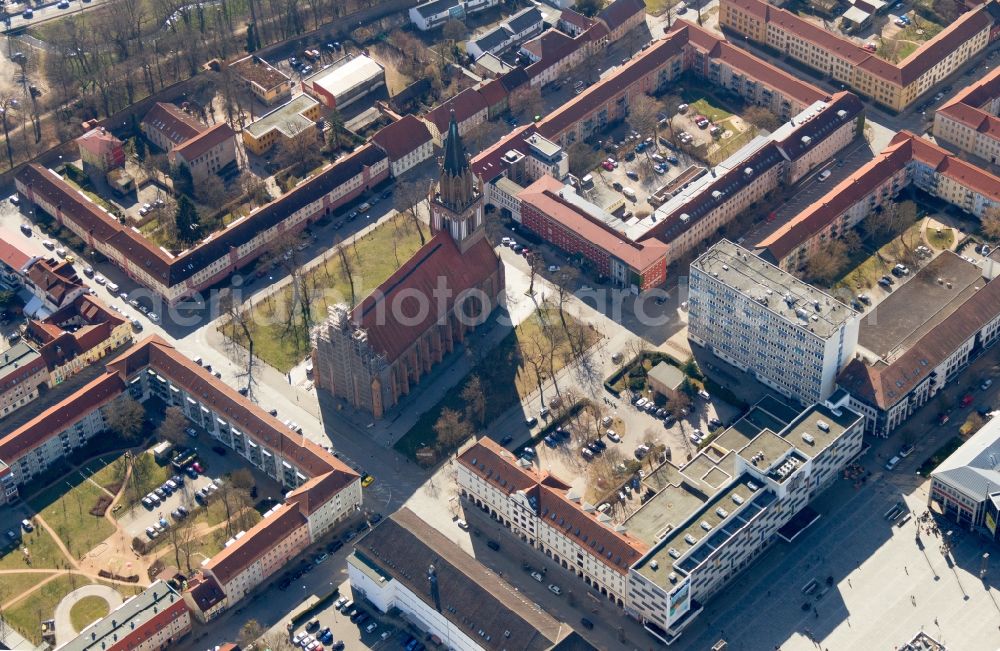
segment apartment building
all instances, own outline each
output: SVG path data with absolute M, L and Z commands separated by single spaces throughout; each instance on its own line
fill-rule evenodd
M 513 454 L 489 438 L 482 438 L 457 457 L 457 479 L 462 499 L 488 513 L 525 542 L 565 568 L 573 571 L 581 581 L 620 607 L 625 606 L 629 568 L 648 550 L 648 545 L 634 536 L 615 527 L 608 516 L 583 500 L 580 493 L 555 476 L 521 466 Z
M 933 133 L 937 142 L 951 145 L 962 151 L 994 164 L 1000 161 L 1000 116 L 1000 74 L 1000 68 L 995 68 L 983 77 L 962 90 L 934 112 Z
M 841 405 L 813 404 L 800 412 L 768 396 L 681 467 L 668 461 L 642 479 L 642 490 L 653 495 L 621 526 L 650 544 L 650 550 L 629 569 L 626 613 L 642 621 L 647 631 L 665 644 L 673 644 L 700 613 L 709 599 L 730 583 L 779 537 L 789 543 L 795 532 L 782 531 L 792 518 L 834 481 L 841 470 L 860 452 L 863 440 L 863 417 Z
M 632 232 L 643 234 L 648 230 L 648 225 L 643 223 L 648 217 L 635 224 L 617 217 L 579 196 L 571 185 L 567 185 L 548 175 L 544 175 L 517 195 L 520 205 L 520 222 L 528 230 L 573 256 L 584 259 L 592 264 L 596 272 L 609 278 L 613 284 L 636 292 L 660 285 L 666 281 L 666 245 L 654 239 L 641 242 L 633 240 Z
M 489 107 L 481 93 L 474 88 L 467 88 L 455 96 L 439 105 L 424 115 L 423 119 L 431 130 L 435 145 L 442 147 L 453 116 L 457 123 L 460 135 L 464 136 L 468 134 L 470 130 L 484 123 L 488 118 Z
M 223 121 L 207 129 L 198 135 L 175 146 L 168 152 L 168 159 L 173 166 L 184 165 L 189 169 L 193 180 L 197 183 L 206 179 L 213 174 L 218 174 L 228 167 L 236 168 L 236 134 L 229 125 Z
M 249 89 L 254 96 L 265 105 L 272 106 L 291 97 L 292 82 L 289 77 L 260 57 L 253 55 L 249 55 L 230 64 L 230 68 Z
M 77 191 L 51 170 L 36 164 L 27 165 L 14 178 L 21 200 L 44 212 L 80 237 L 88 247 L 105 255 L 132 279 L 163 299 L 168 304 L 173 305 L 216 283 L 256 260 L 276 237 L 298 233 L 310 223 L 327 215 L 386 180 L 389 174 L 389 158 L 378 145 L 368 144 L 347 157 L 337 161 L 289 192 L 228 225 L 224 229 L 177 255 L 171 254 L 144 237 L 138 230 L 121 225 L 118 220 Z
M 526 651 L 593 650 L 571 627 L 554 619 L 460 548 L 408 509 L 402 508 L 384 520 L 357 542 L 347 561 L 351 589 L 356 597 L 363 597 L 384 614 L 396 610 L 411 624 L 426 634 L 431 642 L 461 651 L 500 651 L 514 649 Z
M 405 115 L 378 131 L 371 137 L 371 141 L 383 149 L 388 155 L 390 162 L 390 171 L 393 178 L 398 178 L 409 170 L 432 157 L 434 152 L 434 139 L 430 130 L 426 123 L 413 115 Z
M 152 335 L 107 363 L 105 372 L 73 394 L 0 439 L 0 459 L 9 469 L 3 479 L 5 501 L 17 499 L 17 487 L 46 472 L 52 464 L 107 430 L 105 416 L 125 395 L 141 402 L 154 397 L 167 406 L 178 406 L 189 421 L 206 431 L 213 440 L 233 450 L 243 460 L 282 485 L 286 499 L 250 530 L 237 534 L 220 553 L 203 564 L 200 594 L 187 600 L 203 622 L 236 603 L 281 567 L 287 560 L 353 514 L 361 505 L 360 476 L 318 445 L 296 433 L 157 337 Z M 208 598 L 215 585 L 222 596 Z M 209 612 L 199 609 L 203 603 Z
M 69 261 L 52 258 L 39 258 L 26 267 L 22 276 L 22 285 L 31 293 L 32 297 L 25 306 L 24 313 L 30 316 L 38 316 L 43 317 L 68 305 L 87 292 L 87 287 L 76 273 L 73 266 Z
M 762 0 L 722 0 L 720 4 L 719 25 L 751 40 L 768 46 L 825 75 L 882 105 L 896 111 L 905 109 L 936 84 L 984 49 L 990 41 L 1000 10 L 995 0 L 972 8 L 898 64 L 893 64 L 864 49 L 854 41 L 837 35 L 784 9 L 780 9 Z
M 38 259 L 25 253 L 18 247 L 8 242 L 0 240 L 0 287 L 11 290 L 18 290 L 24 285 L 27 269 Z
M 158 580 L 137 595 L 133 596 L 102 618 L 82 629 L 75 638 L 58 644 L 55 651 L 93 651 L 98 648 L 104 651 L 164 651 L 172 648 L 193 629 L 190 612 L 182 596 L 166 582 Z
M 805 405 L 825 400 L 835 391 L 838 373 L 853 359 L 858 339 L 859 315 L 834 297 L 807 284 L 727 240 L 721 240 L 691 264 L 689 286 L 689 338 L 782 394 Z
M 280 149 L 317 141 L 322 135 L 315 125 L 321 117 L 321 106 L 319 102 L 307 94 L 302 94 L 285 104 L 262 116 L 244 128 L 242 132 L 242 139 L 247 149 L 257 155 L 262 155 L 276 146 Z
M 408 13 L 412 23 L 418 27 L 421 31 L 425 31 L 437 28 L 452 19 L 463 21 L 467 15 L 478 13 L 499 4 L 500 0 L 433 0 L 410 8 Z
M 85 171 L 92 168 L 104 174 L 113 169 L 124 166 L 125 162 L 124 144 L 104 127 L 97 127 L 88 131 L 76 140 Z
M 1000 420 L 993 419 L 985 425 L 931 472 L 931 486 L 928 498 L 928 506 L 936 505 L 948 517 L 964 530 L 974 531 L 994 541 L 1000 541 L 997 524 L 1000 520 L 1000 466 L 996 463 L 1000 455 Z
M 37 398 L 41 387 L 48 384 L 48 371 L 45 361 L 36 349 L 21 340 L 0 354 L 0 418 L 4 417 Z
M 45 317 L 28 319 L 24 338 L 35 346 L 49 371 L 48 386 L 55 387 L 70 377 L 99 361 L 128 343 L 132 341 L 132 327 L 127 319 L 88 294 L 82 294 L 66 305 Z
M 838 377 L 838 385 L 850 395 L 850 407 L 868 416 L 869 433 L 885 437 L 950 384 L 976 359 L 995 344 L 1000 327 L 1000 283 L 995 280 L 993 265 L 982 268 L 950 252 L 944 252 L 917 272 L 868 313 L 861 321 L 856 358 L 852 360 Z
M 603 23 L 608 31 L 607 39 L 613 42 L 618 40 L 630 31 L 644 22 L 646 14 L 645 3 L 641 0 L 615 0 L 596 14 L 595 19 Z
M 504 22 L 476 38 L 466 41 L 466 52 L 471 56 L 477 59 L 485 54 L 499 54 L 540 33 L 544 26 L 542 12 L 536 7 L 532 6 L 519 11 Z
M 197 118 L 173 104 L 157 102 L 146 114 L 140 122 L 140 129 L 149 141 L 162 151 L 169 152 L 173 147 L 181 144 L 197 136 L 206 130 L 207 126 L 201 123 Z
M 766 260 L 790 272 L 801 270 L 809 257 L 827 242 L 844 234 L 874 212 L 886 209 L 904 187 L 911 184 L 980 218 L 991 208 L 1000 205 L 1000 179 L 981 168 L 962 160 L 936 144 L 903 130 L 894 136 L 887 148 L 779 228 L 755 244 L 755 251 Z

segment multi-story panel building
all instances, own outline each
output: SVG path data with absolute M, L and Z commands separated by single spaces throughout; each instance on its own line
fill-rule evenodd
M 868 313 L 860 323 L 858 358 L 851 361 L 838 378 L 838 385 L 851 395 L 851 408 L 867 415 L 869 431 L 878 436 L 886 436 L 953 381 L 977 358 L 996 343 L 1000 325 L 1000 283 L 995 278 L 996 267 L 987 264 L 984 269 L 950 252 L 944 252 L 917 272 Z
M 995 0 L 969 10 L 898 64 L 893 64 L 866 50 L 854 41 L 839 36 L 791 12 L 776 7 L 762 0 L 721 0 L 720 5 L 719 24 L 748 38 L 771 47 L 811 68 L 831 77 L 880 104 L 896 111 L 904 109 L 986 47 L 990 40 L 999 11 Z
M 789 271 L 799 271 L 811 255 L 832 238 L 840 237 L 867 217 L 886 208 L 909 183 L 958 207 L 981 219 L 991 207 L 1000 206 L 1000 179 L 983 169 L 962 160 L 935 144 L 905 131 L 896 134 L 886 149 L 795 216 L 755 245 L 755 251 L 765 259 Z
M 859 315 L 834 297 L 805 283 L 727 240 L 721 240 L 691 264 L 689 291 L 689 336 L 692 342 L 709 349 L 721 358 L 746 371 L 768 386 L 803 404 L 823 401 L 835 391 L 837 375 L 853 358 L 858 339 Z
M 490 439 L 485 437 L 459 455 L 457 480 L 462 498 L 487 512 L 529 545 L 564 567 L 573 571 L 583 582 L 620 607 L 625 606 L 629 568 L 648 550 L 648 543 L 615 528 L 607 515 L 581 499 L 580 494 L 563 481 L 551 475 L 520 466 L 513 454 Z
M 326 216 L 386 180 L 389 174 L 389 158 L 379 146 L 370 143 L 343 159 L 337 161 L 281 197 L 226 226 L 226 228 L 177 255 L 169 253 L 131 228 L 123 226 L 117 219 L 89 200 L 52 171 L 36 164 L 25 167 L 16 176 L 15 181 L 20 197 L 46 213 L 80 237 L 88 247 L 105 255 L 134 280 L 172 305 L 214 284 L 257 259 L 277 237 L 296 234 L 312 222 Z
M 59 643 L 56 651 L 93 651 L 97 649 L 104 651 L 165 651 L 175 647 L 182 638 L 192 631 L 192 623 L 190 612 L 183 598 L 166 582 L 158 580 L 137 595 L 132 597 L 116 608 L 106 616 L 87 626 L 73 639 Z
M 264 115 L 245 127 L 242 132 L 242 138 L 247 150 L 261 156 L 273 147 L 288 148 L 298 143 L 300 147 L 308 143 L 315 143 L 318 138 L 316 124 L 321 116 L 320 103 L 308 95 L 302 94 L 285 104 Z
M 502 651 L 512 649 L 524 651 L 593 650 L 571 627 L 557 621 L 526 599 L 516 595 L 516 590 L 408 509 L 403 508 L 386 519 L 356 543 L 353 553 L 347 559 L 351 588 L 357 599 L 361 596 L 383 613 L 399 610 L 408 622 L 426 633 L 431 642 L 460 651 Z
M 995 68 L 983 78 L 975 81 L 935 111 L 933 131 L 936 142 L 950 144 L 967 153 L 994 164 L 1000 162 L 1000 88 L 1000 68 Z
M 642 621 L 648 632 L 670 645 L 700 612 L 709 598 L 732 581 L 779 537 L 779 530 L 836 479 L 840 471 L 860 452 L 863 440 L 863 417 L 842 406 L 815 404 L 799 412 L 771 398 L 765 398 L 739 421 L 719 435 L 690 461 L 679 468 L 668 461 L 641 480 L 644 488 L 654 496 L 622 523 L 630 533 L 648 541 L 652 548 L 630 569 L 626 612 Z

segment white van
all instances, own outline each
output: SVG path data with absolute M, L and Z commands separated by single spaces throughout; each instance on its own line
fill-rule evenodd
M 592 174 L 588 174 L 581 178 L 581 187 L 590 187 L 593 183 L 593 178 Z
M 369 203 L 365 202 L 366 203 L 363 203 L 357 208 L 358 212 L 363 213 L 371 209 L 371 205 Z
M 108 282 L 106 285 L 106 288 L 111 295 L 117 295 L 120 289 L 118 285 L 112 282 Z
M 632 201 L 636 201 L 636 196 L 635 191 L 628 187 L 624 187 L 621 192 L 627 198 Z
M 884 467 L 888 471 L 892 471 L 897 466 L 900 461 L 900 457 L 895 455 L 887 461 Z

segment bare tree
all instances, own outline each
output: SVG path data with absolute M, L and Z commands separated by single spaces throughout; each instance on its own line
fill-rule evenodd
M 105 422 L 110 429 L 126 440 L 136 440 L 142 432 L 145 412 L 141 404 L 129 396 L 125 396 L 108 406 L 104 413 Z
M 635 130 L 644 136 L 651 133 L 658 138 L 658 114 L 660 111 L 660 105 L 656 100 L 647 95 L 639 95 L 629 104 L 627 121 Z
M 563 267 L 555 274 L 556 300 L 560 321 L 564 330 L 569 331 L 564 311 L 565 303 L 572 294 L 573 289 L 579 277 L 579 273 L 575 267 Z
M 226 338 L 225 340 L 229 356 L 240 362 L 240 369 L 237 373 L 237 378 L 244 380 L 248 398 L 253 399 L 254 392 L 257 382 L 255 373 L 258 361 L 254 353 L 255 348 L 254 327 L 253 319 L 251 310 L 244 310 L 242 305 L 236 299 L 230 289 L 220 293 L 220 312 L 224 319 L 221 329 Z
M 486 398 L 484 386 L 480 378 L 477 374 L 473 374 L 469 378 L 462 390 L 461 397 L 465 404 L 465 416 L 467 420 L 474 423 L 480 428 L 485 427 L 486 407 Z
M 8 162 L 8 168 L 12 168 L 14 164 L 12 154 L 12 148 L 10 142 L 9 126 L 8 119 L 12 117 L 12 111 L 17 101 L 11 97 L 4 97 L 0 99 L 0 124 L 2 126 Z
M 256 619 L 250 619 L 244 623 L 239 632 L 237 639 L 240 646 L 244 648 L 248 648 L 264 634 L 266 630 Z
M 988 238 L 992 240 L 996 240 L 1000 239 L 1000 210 L 996 207 L 991 207 L 986 210 L 981 220 L 981 229 L 983 234 Z
M 186 442 L 186 438 L 187 420 L 182 410 L 176 406 L 171 406 L 166 408 L 164 418 L 157 430 L 158 436 L 164 440 L 177 444 L 182 444 Z
M 336 249 L 343 273 L 347 280 L 349 286 L 351 303 L 352 307 L 356 302 L 356 295 L 353 264 L 350 260 L 345 243 L 338 237 L 334 245 Z
M 446 450 L 456 447 L 473 434 L 472 428 L 468 422 L 464 420 L 459 412 L 445 407 L 441 413 L 433 428 L 437 437 L 436 447 L 440 450 Z
M 418 208 L 429 199 L 429 189 L 427 183 L 421 180 L 414 179 L 398 182 L 394 194 L 397 211 L 409 214 L 419 235 L 421 246 L 426 242 L 423 230 L 423 224 L 419 217 Z

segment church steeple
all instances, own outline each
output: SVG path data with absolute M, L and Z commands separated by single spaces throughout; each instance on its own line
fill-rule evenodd
M 454 112 L 452 111 L 448 132 L 444 145 L 444 155 L 438 185 L 432 196 L 432 231 L 448 231 L 463 252 L 483 236 L 482 196 L 475 188 L 474 177 L 466 157 Z
M 472 174 L 467 161 L 454 112 L 452 111 L 447 137 L 445 141 L 444 159 L 439 179 L 438 200 L 454 211 L 461 211 L 475 199 Z

